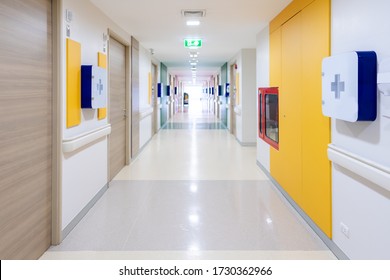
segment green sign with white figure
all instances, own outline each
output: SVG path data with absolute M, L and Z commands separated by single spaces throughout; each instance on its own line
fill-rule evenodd
M 184 46 L 187 48 L 197 48 L 202 47 L 202 39 L 184 39 Z

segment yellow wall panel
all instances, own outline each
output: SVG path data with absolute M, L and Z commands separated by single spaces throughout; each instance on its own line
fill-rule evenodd
M 66 42 L 66 72 L 67 78 L 66 87 L 67 85 L 66 96 L 66 122 L 67 128 L 79 125 L 81 121 L 81 48 L 81 44 L 68 38 Z
M 282 70 L 282 65 L 281 36 L 281 28 L 279 28 L 270 34 L 270 86 L 275 87 L 279 87 L 279 91 L 282 92 L 281 84 L 282 80 L 282 75 L 281 68 Z M 279 150 L 272 148 L 270 150 L 270 172 L 273 177 L 277 180 L 280 185 L 282 185 L 283 177 L 283 168 L 279 167 L 283 165 L 283 152 L 284 148 L 283 145 L 279 145 Z M 284 131 L 285 124 L 282 120 L 279 107 L 279 143 L 281 131 Z M 284 102 L 280 100 L 280 98 L 283 96 L 281 95 L 278 102 Z
M 107 56 L 104 54 L 100 52 L 98 52 L 98 66 L 102 68 L 107 68 Z M 106 118 L 107 114 L 107 109 L 105 108 L 98 108 L 98 120 L 102 120 Z
M 327 157 L 327 147 L 330 142 L 330 120 L 322 115 L 322 109 L 321 105 L 322 99 L 321 70 L 322 58 L 329 56 L 330 50 L 330 0 L 316 0 L 302 11 L 302 51 L 303 55 L 302 66 L 302 75 L 303 79 L 302 88 L 302 126 L 302 149 L 303 195 L 303 209 L 330 238 L 331 236 L 331 164 Z
M 301 41 L 296 39 L 301 37 L 301 17 L 299 14 L 282 26 L 281 35 L 281 82 L 279 92 L 279 110 L 280 114 L 279 119 L 279 152 L 271 154 L 271 174 L 298 204 L 301 204 L 302 194 L 302 180 L 301 157 L 301 61 Z
M 270 86 L 279 86 L 279 152 L 271 147 L 270 158 L 270 173 L 295 201 L 322 230 L 331 238 L 331 186 L 330 163 L 327 158 L 327 146 L 330 140 L 330 120 L 322 115 L 321 100 L 321 66 L 322 58 L 329 55 L 330 49 L 330 0 L 295 1 L 273 21 L 275 28 L 270 29 Z
M 281 56 L 281 28 L 278 28 L 278 29 L 271 33 L 270 36 L 270 86 L 275 87 L 280 87 L 282 79 L 281 74 L 282 65 Z
M 107 68 L 107 57 L 104 53 L 98 52 L 98 66 L 102 68 L 106 68 L 105 69 Z
M 270 22 L 270 32 L 274 32 L 274 31 L 285 23 L 290 19 L 297 14 L 307 6 L 315 0 L 293 0 L 287 7 Z
M 106 118 L 107 114 L 107 108 L 98 108 L 98 120 L 102 120 Z

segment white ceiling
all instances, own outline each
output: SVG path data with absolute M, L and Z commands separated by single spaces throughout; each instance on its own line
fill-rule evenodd
M 155 57 L 169 67 L 170 72 L 182 76 L 190 76 L 189 50 L 184 47 L 183 39 L 188 38 L 203 38 L 203 46 L 199 50 L 198 75 L 204 76 L 211 75 L 213 71 L 231 59 L 243 48 L 256 48 L 256 34 L 263 29 L 265 25 L 293 0 L 164 0 L 89 0 L 120 26 L 139 41 L 141 45 L 147 49 L 153 49 Z M 186 20 L 180 12 L 184 9 L 206 9 L 206 16 L 200 19 L 201 26 L 186 26 Z

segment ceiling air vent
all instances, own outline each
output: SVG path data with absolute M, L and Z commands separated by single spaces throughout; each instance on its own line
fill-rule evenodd
M 205 17 L 206 13 L 206 10 L 182 10 L 182 16 L 191 18 L 195 18 L 196 16 L 196 18 Z

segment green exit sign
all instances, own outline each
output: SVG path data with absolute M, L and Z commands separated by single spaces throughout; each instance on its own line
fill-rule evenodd
M 184 39 L 184 46 L 187 48 L 197 48 L 202 47 L 202 39 Z

